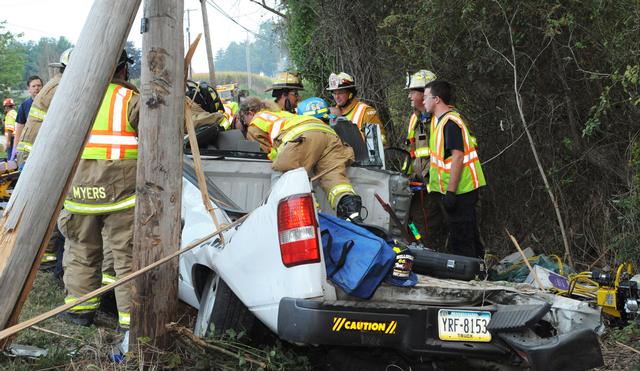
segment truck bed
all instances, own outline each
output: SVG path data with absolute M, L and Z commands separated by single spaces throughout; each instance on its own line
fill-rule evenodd
M 261 205 L 269 195 L 272 183 L 277 176 L 271 168 L 271 161 L 259 160 L 212 157 L 204 156 L 203 161 L 203 167 L 206 177 L 211 180 L 237 205 L 246 211 L 250 211 Z M 372 168 L 348 167 L 347 173 L 356 191 L 362 198 L 364 209 L 365 223 L 375 225 L 389 231 L 391 237 L 396 238 L 401 236 L 399 229 L 392 223 L 388 214 L 375 199 L 376 192 L 394 208 L 400 220 L 405 224 L 408 219 L 412 192 L 408 188 L 408 179 L 399 173 Z M 322 212 L 335 215 L 335 211 L 330 208 L 325 193 L 316 182 L 313 186 L 316 199 L 320 206 Z

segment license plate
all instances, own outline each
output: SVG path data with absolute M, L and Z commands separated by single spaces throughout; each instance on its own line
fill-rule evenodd
M 484 311 L 471 311 L 461 310 L 441 309 L 438 313 L 438 323 L 439 339 L 446 341 L 491 342 L 491 334 L 487 330 L 487 326 L 491 318 L 491 313 Z

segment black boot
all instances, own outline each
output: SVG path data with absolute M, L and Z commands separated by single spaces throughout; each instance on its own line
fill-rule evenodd
M 87 327 L 93 325 L 95 313 L 93 312 L 75 313 L 66 311 L 58 315 L 60 317 L 74 324 Z
M 361 215 L 362 203 L 361 196 L 349 194 L 342 197 L 339 202 L 336 209 L 336 213 L 337 217 L 349 221 L 356 223 L 362 223 L 363 221 Z

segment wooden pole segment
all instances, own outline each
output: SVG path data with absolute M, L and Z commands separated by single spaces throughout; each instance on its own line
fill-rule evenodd
M 178 251 L 180 246 L 181 224 L 182 165 L 182 146 L 185 86 L 183 76 L 184 53 L 183 40 L 183 0 L 144 0 L 144 16 L 148 21 L 148 30 L 143 34 L 141 80 L 141 108 L 138 135 L 139 145 L 137 173 L 135 224 L 133 251 L 133 269 L 138 270 Z M 151 338 L 159 347 L 164 347 L 170 343 L 165 325 L 175 319 L 177 308 L 178 278 L 178 261 L 176 260 L 138 278 L 133 284 L 131 322 L 131 343 L 136 344 L 138 336 Z
M 140 4 L 141 0 L 95 0 L 86 21 L 74 51 L 72 60 L 66 69 L 34 146 L 27 165 L 21 175 L 0 224 L 0 299 L 0 328 L 6 328 L 11 319 L 17 319 L 23 303 L 32 285 L 39 262 L 35 260 L 48 241 L 73 172 L 100 106 Z
M 209 26 L 207 10 L 207 4 L 206 0 L 200 0 L 202 10 L 203 24 L 207 57 L 208 62 L 209 76 L 210 83 L 214 88 L 216 84 L 215 77 L 215 69 L 213 59 L 212 43 Z
M 246 214 L 232 223 L 221 228 L 193 242 L 184 248 L 171 254 L 157 261 L 114 282 L 84 295 L 79 298 L 75 301 L 60 306 L 23 322 L 0 331 L 0 340 L 7 338 L 23 330 L 61 313 L 85 301 L 105 293 L 134 279 L 139 276 L 156 268 L 170 261 L 176 257 L 193 249 L 199 246 L 216 235 L 235 227 L 243 222 L 250 214 Z

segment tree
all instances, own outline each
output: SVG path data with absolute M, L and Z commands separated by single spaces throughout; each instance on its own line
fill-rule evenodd
M 456 87 L 456 106 L 465 116 L 478 140 L 480 155 L 488 182 L 483 199 L 483 233 L 488 246 L 496 253 L 512 250 L 503 228 L 514 231 L 520 240 L 541 252 L 562 254 L 564 249 L 553 206 L 527 143 L 528 137 L 522 125 L 523 116 L 539 154 L 539 162 L 546 172 L 550 189 L 557 195 L 558 208 L 566 224 L 567 237 L 576 262 L 591 262 L 604 255 L 600 262 L 612 262 L 627 257 L 639 257 L 640 220 L 640 109 L 640 3 L 634 0 L 602 3 L 596 0 L 573 2 L 554 0 L 525 1 L 521 0 L 431 0 L 416 2 L 381 0 L 283 0 L 291 58 L 319 95 L 330 72 L 341 70 L 353 73 L 363 95 L 389 114 L 384 120 L 393 129 L 390 140 L 395 146 L 402 146 L 410 109 L 403 86 L 406 74 L 426 67 Z M 519 74 L 517 91 L 514 95 L 514 67 L 508 63 L 515 65 Z M 510 21 L 506 27 L 504 13 Z
M 128 55 L 134 62 L 129 69 L 129 76 L 131 80 L 137 80 L 140 78 L 141 68 L 141 50 L 134 45 L 132 41 L 127 41 L 126 44 L 125 49 Z
M 225 49 L 218 50 L 214 58 L 217 71 L 247 71 L 246 58 L 247 51 L 251 52 L 251 71 L 254 73 L 263 73 L 272 77 L 277 72 L 279 67 L 282 63 L 283 57 L 286 53 L 281 46 L 280 35 L 276 32 L 277 24 L 272 21 L 261 23 L 258 34 L 255 36 L 255 40 L 251 42 L 246 41 L 241 43 L 233 42 Z
M 2 32 L 5 22 L 0 22 L 0 90 L 4 96 L 10 95 L 9 90 L 19 90 L 21 86 L 22 75 L 25 58 L 25 54 L 24 49 L 15 38 L 15 35 L 9 32 Z
M 23 82 L 27 80 L 29 76 L 36 75 L 40 76 L 45 82 L 51 78 L 49 64 L 51 63 L 58 62 L 62 52 L 69 48 L 73 47 L 73 45 L 69 40 L 64 37 L 59 37 L 58 39 L 52 38 L 41 38 L 37 43 L 32 41 L 27 42 L 25 46 L 27 53 L 27 59 L 23 74 Z

